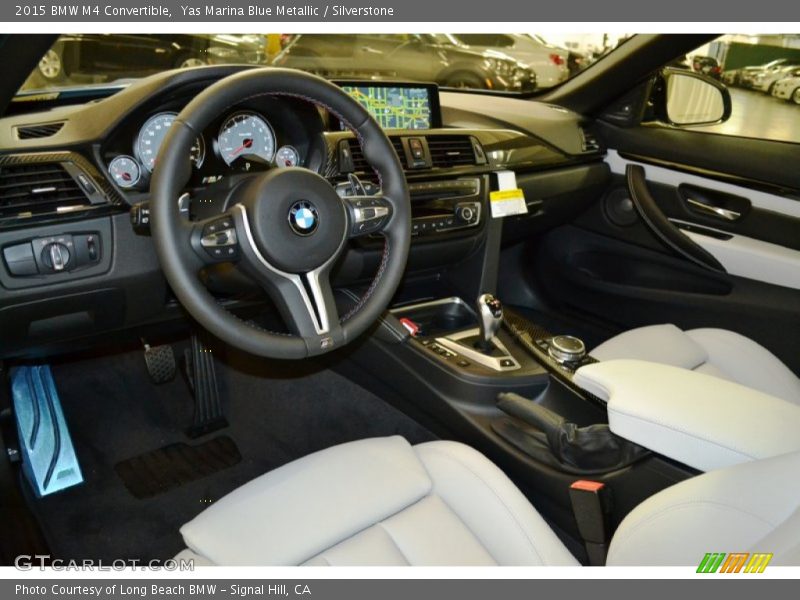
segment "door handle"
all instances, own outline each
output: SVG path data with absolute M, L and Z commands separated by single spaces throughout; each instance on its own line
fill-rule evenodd
M 657 205 L 648 188 L 644 169 L 641 165 L 629 164 L 626 168 L 626 177 L 628 190 L 632 201 L 637 212 L 646 226 L 667 248 L 698 265 L 720 273 L 726 272 L 722 264 L 711 254 L 692 240 L 671 223 Z
M 736 221 L 742 216 L 740 212 L 708 204 L 688 197 L 685 202 L 702 211 L 729 221 Z

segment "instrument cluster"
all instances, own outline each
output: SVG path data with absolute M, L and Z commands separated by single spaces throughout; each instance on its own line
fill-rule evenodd
M 230 173 L 245 173 L 251 171 L 300 166 L 312 168 L 309 158 L 310 146 L 307 140 L 292 140 L 290 135 L 284 134 L 285 126 L 276 135 L 276 129 L 262 112 L 249 109 L 240 109 L 225 115 L 197 137 L 190 151 L 194 174 L 201 184 L 211 183 Z M 178 114 L 174 111 L 159 111 L 147 117 L 135 132 L 129 152 L 111 152 L 107 154 L 107 172 L 116 185 L 125 190 L 143 190 L 148 187 L 150 176 L 155 168 L 161 147 Z

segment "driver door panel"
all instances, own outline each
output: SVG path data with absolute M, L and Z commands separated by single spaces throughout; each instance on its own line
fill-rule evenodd
M 614 177 L 605 195 L 567 226 L 555 230 L 543 238 L 536 255 L 536 278 L 552 301 L 612 323 L 622 329 L 668 322 L 683 328 L 716 327 L 734 330 L 755 340 L 772 351 L 797 373 L 800 369 L 800 200 L 783 187 L 796 148 L 745 157 L 741 152 L 729 157 L 725 173 L 675 163 L 675 144 L 645 156 L 628 152 L 618 143 L 618 149 L 609 151 L 607 161 Z M 647 188 L 661 214 L 689 240 L 714 257 L 724 268 L 719 272 L 687 259 L 668 245 L 634 208 L 624 175 L 630 163 L 643 167 Z M 774 172 L 768 183 L 750 181 L 737 174 L 737 166 L 747 164 L 748 172 Z M 676 136 L 730 140 L 724 136 L 669 131 Z M 716 155 L 713 160 L 720 166 L 724 158 Z M 761 144 L 792 145 L 755 140 Z M 622 139 L 628 132 L 615 132 Z

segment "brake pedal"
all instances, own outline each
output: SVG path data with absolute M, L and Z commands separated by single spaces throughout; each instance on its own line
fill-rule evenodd
M 211 349 L 207 346 L 197 334 L 193 334 L 191 338 L 191 348 L 185 351 L 185 359 L 187 379 L 194 397 L 195 407 L 193 425 L 186 430 L 186 434 L 191 438 L 195 438 L 229 426 L 221 405 L 214 359 Z
M 83 478 L 50 368 L 46 365 L 18 367 L 10 371 L 14 412 L 18 431 L 23 473 L 30 483 L 37 497 L 45 496 L 82 483 Z
M 144 358 L 147 370 L 150 377 L 154 384 L 161 384 L 173 380 L 177 370 L 174 352 L 170 345 L 149 346 L 143 339 L 144 349 Z

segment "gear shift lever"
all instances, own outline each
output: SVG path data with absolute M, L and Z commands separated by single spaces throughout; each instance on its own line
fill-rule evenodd
M 477 344 L 480 349 L 485 352 L 492 350 L 494 347 L 492 340 L 501 326 L 503 318 L 502 305 L 499 299 L 491 294 L 482 294 L 478 299 L 477 303 L 480 331 L 480 336 Z
M 470 369 L 474 363 L 497 372 L 503 372 L 521 369 L 522 365 L 511 353 L 496 335 L 503 322 L 503 312 L 501 302 L 491 294 L 483 294 L 476 300 L 476 311 L 480 328 L 472 327 L 453 332 L 446 336 L 437 338 L 435 343 L 428 346 L 441 355 L 441 348 L 448 350 L 455 356 L 461 357 L 457 363 L 460 368 Z

